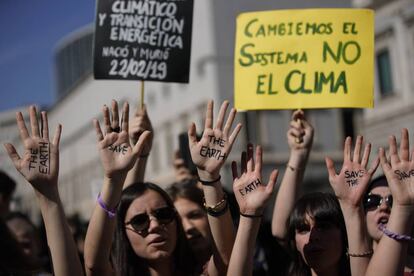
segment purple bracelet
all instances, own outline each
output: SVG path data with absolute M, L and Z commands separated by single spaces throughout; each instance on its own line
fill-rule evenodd
M 414 241 L 414 238 L 411 237 L 407 235 L 399 234 L 392 232 L 386 228 L 384 224 L 379 224 L 378 228 L 387 236 L 395 240 L 400 241 Z
M 107 213 L 108 217 L 112 219 L 113 218 L 116 216 L 116 207 L 113 209 L 109 209 L 103 201 L 99 192 L 97 199 L 97 201 L 101 208 Z

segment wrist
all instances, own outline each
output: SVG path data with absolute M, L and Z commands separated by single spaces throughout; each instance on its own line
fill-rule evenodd
M 290 153 L 288 164 L 292 166 L 292 167 L 299 168 L 305 167 L 308 159 L 309 153 L 309 151 L 304 149 L 297 150 L 293 149 L 292 149 Z
M 200 179 L 204 181 L 211 182 L 217 180 L 220 176 L 219 172 L 215 172 L 211 173 L 204 170 L 197 169 L 198 174 L 199 178 Z

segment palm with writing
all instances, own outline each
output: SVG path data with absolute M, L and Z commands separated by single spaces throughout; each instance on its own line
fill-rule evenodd
M 265 187 L 262 182 L 262 176 L 261 172 L 262 166 L 262 150 L 261 146 L 256 146 L 256 164 L 253 157 L 253 145 L 248 143 L 247 152 L 242 152 L 241 159 L 241 174 L 238 176 L 237 164 L 234 160 L 232 163 L 233 185 L 233 190 L 240 209 L 240 213 L 250 216 L 259 216 L 263 214 L 263 211 L 268 201 L 270 200 L 277 177 L 278 173 L 278 170 L 273 170 L 270 176 L 268 184 Z
M 114 99 L 112 102 L 112 122 L 110 118 L 109 109 L 105 104 L 103 111 L 104 123 L 105 131 L 105 135 L 103 134 L 98 120 L 94 120 L 100 155 L 106 177 L 111 178 L 118 176 L 125 177 L 127 173 L 133 166 L 141 152 L 146 141 L 149 137 L 149 131 L 145 131 L 139 138 L 134 147 L 131 147 L 129 140 L 129 136 L 128 132 L 129 128 L 128 124 L 129 110 L 129 106 L 127 102 L 124 104 L 122 113 L 121 126 L 119 126 L 119 121 L 118 104 Z
M 367 167 L 371 150 L 371 144 L 366 144 L 363 155 L 361 160 L 361 152 L 363 140 L 363 136 L 358 136 L 355 145 L 353 156 L 351 157 L 352 140 L 350 136 L 346 138 L 344 146 L 344 159 L 342 169 L 338 175 L 336 174 L 333 161 L 328 157 L 326 157 L 326 164 L 329 176 L 330 183 L 339 201 L 343 204 L 353 207 L 362 207 L 362 200 L 369 183 L 379 164 L 379 159 L 377 158 L 372 163 L 370 168 L 367 172 Z
M 229 104 L 228 101 L 224 101 L 220 109 L 217 121 L 215 126 L 213 129 L 213 101 L 209 101 L 207 108 L 204 132 L 200 141 L 197 141 L 196 134 L 196 127 L 194 123 L 190 126 L 188 133 L 190 150 L 192 159 L 198 170 L 200 177 L 207 181 L 210 180 L 217 179 L 221 168 L 231 150 L 233 144 L 241 128 L 241 124 L 238 124 L 230 134 L 230 132 L 235 116 L 237 112 L 234 108 L 231 110 L 223 129 L 224 118 Z
M 61 125 L 57 126 L 52 143 L 49 140 L 49 134 L 47 114 L 46 112 L 41 112 L 41 128 L 39 131 L 39 123 L 37 117 L 37 112 L 34 106 L 29 106 L 29 112 L 31 131 L 32 136 L 30 136 L 25 124 L 21 111 L 16 114 L 16 118 L 21 140 L 24 146 L 24 152 L 21 158 L 12 144 L 4 144 L 5 148 L 14 165 L 16 168 L 34 188 L 34 189 L 42 194 L 46 194 L 52 187 L 56 188 L 57 184 L 59 168 L 59 144 L 61 133 Z
M 152 147 L 153 139 L 154 137 L 152 124 L 148 115 L 146 105 L 143 105 L 143 107 L 137 109 L 133 117 L 130 122 L 129 130 L 129 134 L 132 145 L 135 145 L 141 136 L 145 131 L 150 131 L 149 136 L 143 146 L 142 150 L 141 155 L 145 156 L 149 154 Z
M 414 206 L 414 159 L 412 155 L 410 161 L 410 158 L 408 131 L 405 127 L 401 132 L 400 152 L 398 155 L 396 137 L 392 135 L 389 139 L 389 147 L 390 161 L 387 160 L 385 152 L 383 148 L 380 148 L 380 157 L 381 165 L 388 182 L 389 187 L 392 193 L 394 202 L 399 205 L 404 206 Z

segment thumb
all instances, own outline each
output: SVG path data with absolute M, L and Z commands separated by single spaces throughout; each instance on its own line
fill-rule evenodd
M 151 132 L 149 131 L 144 131 L 140 136 L 137 142 L 133 148 L 133 151 L 134 155 L 140 155 L 145 144 L 148 140 L 150 136 Z

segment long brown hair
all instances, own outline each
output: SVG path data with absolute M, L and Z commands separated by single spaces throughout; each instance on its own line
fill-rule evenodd
M 136 255 L 131 246 L 126 234 L 124 222 L 127 211 L 132 202 L 137 198 L 141 196 L 148 190 L 152 190 L 160 194 L 170 208 L 174 208 L 173 203 L 166 192 L 158 186 L 152 183 L 144 182 L 146 183 L 135 183 L 127 187 L 122 193 L 121 199 L 117 209 L 117 219 L 115 235 L 112 251 L 112 260 L 114 269 L 116 270 L 118 275 L 124 276 L 143 275 L 149 275 L 149 271 L 146 263 L 144 259 Z M 186 238 L 179 216 L 176 216 L 177 234 L 177 242 L 176 247 L 173 252 L 174 267 L 175 271 L 179 271 L 185 275 L 192 275 L 195 268 L 188 264 L 193 264 L 191 251 Z

